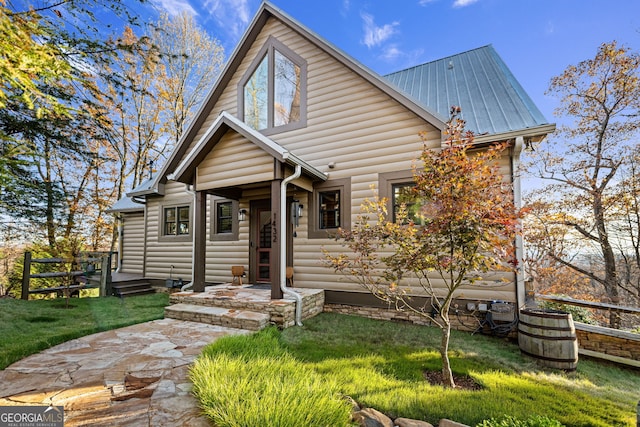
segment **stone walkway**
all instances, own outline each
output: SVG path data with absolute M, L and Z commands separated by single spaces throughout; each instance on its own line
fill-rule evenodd
M 249 331 L 170 319 L 162 319 L 80 338 L 61 344 L 17 362 L 0 372 L 0 406 L 49 404 L 65 406 L 65 427 L 80 426 L 210 426 L 206 419 L 200 414 L 196 400 L 191 394 L 191 383 L 187 380 L 189 366 L 204 346 L 222 336 L 249 333 Z

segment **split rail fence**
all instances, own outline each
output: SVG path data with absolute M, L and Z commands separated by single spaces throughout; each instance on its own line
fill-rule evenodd
M 111 276 L 113 252 L 91 253 L 86 256 L 71 259 L 59 258 L 33 258 L 31 252 L 27 251 L 24 256 L 21 299 L 28 300 L 30 294 L 44 294 L 55 293 L 63 296 L 66 292 L 75 293 L 81 289 L 92 288 L 99 288 L 99 296 L 107 296 L 111 294 Z M 53 286 L 31 289 L 32 279 L 60 279 L 63 283 L 58 286 Z M 38 272 L 32 273 L 33 264 L 40 264 L 51 265 L 54 271 Z

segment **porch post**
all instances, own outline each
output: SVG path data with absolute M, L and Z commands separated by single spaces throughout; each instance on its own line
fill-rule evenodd
M 205 289 L 205 269 L 206 247 L 206 193 L 202 191 L 195 191 L 194 214 L 193 220 L 194 224 L 193 231 L 193 252 L 193 284 L 192 288 L 194 292 L 203 292 Z
M 272 216 L 271 220 L 272 228 L 272 238 L 270 256 L 271 288 L 271 299 L 283 299 L 283 294 L 280 285 L 280 245 L 285 244 L 286 230 L 280 230 L 280 217 L 283 213 L 280 210 L 281 189 L 282 177 L 280 176 L 271 182 L 271 208 Z M 276 170 L 280 169 L 276 167 Z

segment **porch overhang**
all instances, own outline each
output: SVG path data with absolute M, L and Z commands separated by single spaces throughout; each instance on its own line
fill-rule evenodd
M 291 167 L 300 166 L 304 175 L 314 181 L 327 181 L 327 175 L 269 138 L 258 132 L 230 114 L 223 111 L 211 125 L 189 153 L 179 164 L 173 173 L 168 175 L 168 179 L 187 184 L 194 184 L 197 168 L 226 133 L 232 130 L 280 162 Z

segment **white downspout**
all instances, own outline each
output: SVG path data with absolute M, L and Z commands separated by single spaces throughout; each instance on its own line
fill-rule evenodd
M 515 138 L 512 160 L 512 180 L 515 209 L 521 209 L 522 205 L 521 174 L 521 167 L 520 156 L 524 146 L 524 138 L 520 136 Z M 526 298 L 525 291 L 525 276 L 523 258 L 524 260 L 524 242 L 521 234 L 517 234 L 515 241 L 516 257 L 518 264 L 516 272 L 516 305 L 520 308 L 524 306 Z
M 295 165 L 295 172 L 290 176 L 284 179 L 281 184 L 280 217 L 280 228 L 282 235 L 284 238 L 280 240 L 280 288 L 283 293 L 292 297 L 296 300 L 295 320 L 296 326 L 302 326 L 302 309 L 303 301 L 301 295 L 286 287 L 286 251 L 287 241 L 286 237 L 287 233 L 286 211 L 286 200 L 287 184 L 301 175 L 301 165 Z
M 182 286 L 180 290 L 182 293 L 193 286 L 193 279 L 195 268 L 196 261 L 195 260 L 195 235 L 192 239 L 192 252 L 191 281 Z M 191 184 L 185 184 L 185 189 L 187 193 L 193 195 L 193 203 L 194 209 L 196 204 L 196 192 L 191 189 Z
M 117 266 L 116 273 L 121 273 L 122 266 L 123 250 L 123 240 L 124 222 L 124 218 L 121 214 L 116 216 L 117 222 L 118 244 L 118 251 Z

